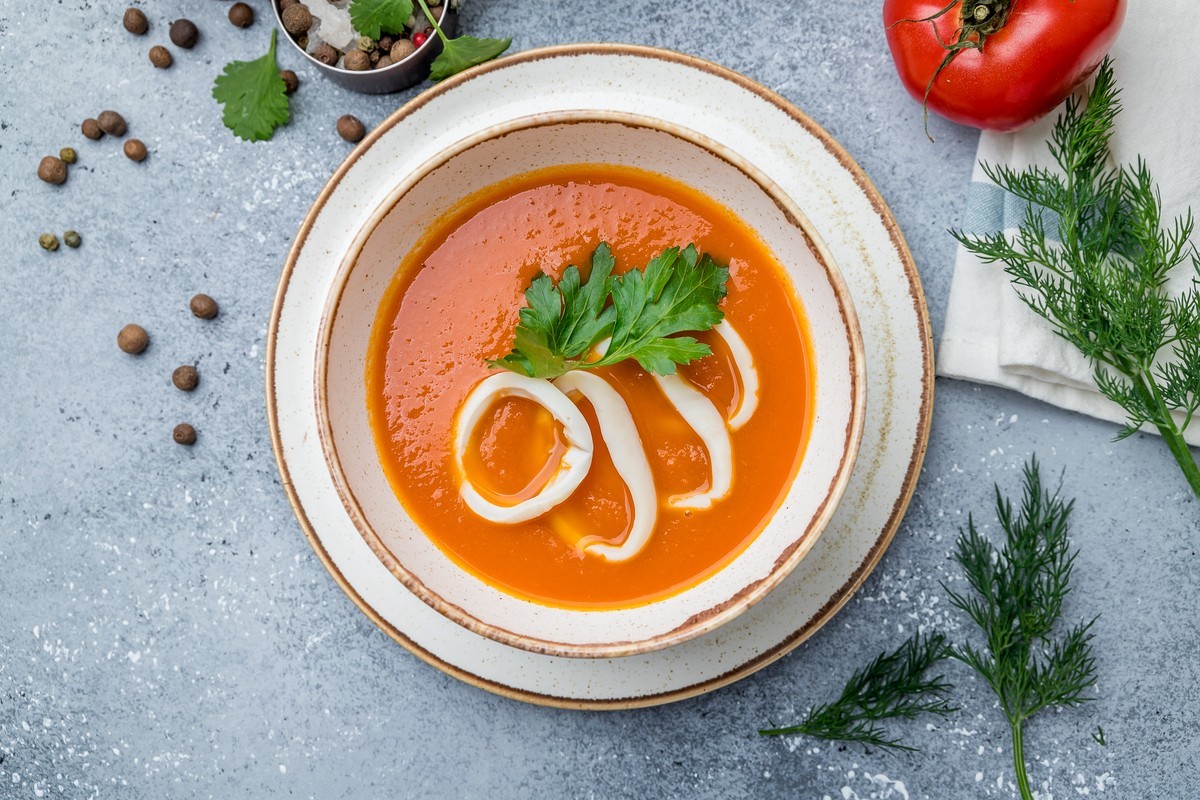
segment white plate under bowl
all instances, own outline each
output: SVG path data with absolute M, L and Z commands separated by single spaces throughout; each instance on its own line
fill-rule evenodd
M 574 657 L 621 657 L 676 645 L 733 620 L 776 587 L 814 545 L 834 512 L 852 472 L 863 424 L 865 382 L 861 342 L 849 292 L 817 235 L 792 200 L 734 153 L 682 127 L 639 115 L 575 111 L 521 118 L 506 125 L 489 127 L 442 153 L 403 180 L 362 229 L 335 279 L 318 345 L 317 396 L 323 446 L 344 503 L 373 551 L 401 582 L 431 606 L 472 631 L 533 652 Z M 376 314 L 396 274 L 398 254 L 409 252 L 427 233 L 428 220 L 438 219 L 487 188 L 538 170 L 590 162 L 616 165 L 660 174 L 700 192 L 746 222 L 782 266 L 805 313 L 817 376 L 812 396 L 812 420 L 800 468 L 764 529 L 729 564 L 706 579 L 667 598 L 629 608 L 586 610 L 553 607 L 503 592 L 457 564 L 423 532 L 399 501 L 381 465 L 368 412 L 365 375 Z M 390 237 L 386 243 L 365 244 L 384 217 Z M 387 147 L 387 135 L 373 145 Z
M 745 676 L 784 654 L 822 625 L 847 600 L 881 557 L 908 503 L 924 452 L 932 398 L 932 351 L 922 292 L 910 255 L 882 199 L 852 160 L 828 135 L 780 97 L 742 77 L 707 62 L 662 50 L 614 45 L 578 45 L 525 52 L 458 76 L 419 96 L 382 123 L 337 171 L 316 201 L 298 235 L 282 277 L 268 337 L 267 402 L 275 452 L 293 507 L 313 546 L 340 585 L 371 619 L 416 655 L 455 676 L 486 689 L 532 702 L 573 707 L 616 708 L 667 702 L 707 691 Z M 857 467 L 826 533 L 790 576 L 766 598 L 737 619 L 702 636 L 670 648 L 621 658 L 579 660 L 520 650 L 483 637 L 452 622 L 411 594 L 376 558 L 345 511 L 321 453 L 314 399 L 314 359 L 325 299 L 343 256 L 352 248 L 355 234 L 394 190 L 397 177 L 411 173 L 443 149 L 481 129 L 532 115 L 584 109 L 647 115 L 691 129 L 731 149 L 774 180 L 806 213 L 839 264 L 857 307 L 863 334 L 869 387 L 866 430 Z

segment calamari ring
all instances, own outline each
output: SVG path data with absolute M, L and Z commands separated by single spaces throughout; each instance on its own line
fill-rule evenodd
M 455 463 L 461 478 L 460 495 L 471 510 L 484 519 L 503 524 L 514 524 L 535 519 L 566 500 L 579 486 L 586 476 L 592 463 L 594 444 L 590 428 L 580 409 L 560 390 L 546 379 L 535 379 L 509 371 L 494 373 L 479 383 L 467 397 L 459 411 L 455 424 L 454 439 Z M 564 437 L 568 448 L 560 462 L 559 468 L 536 495 L 513 505 L 496 504 L 482 496 L 472 483 L 464 468 L 463 461 L 473 431 L 486 411 L 497 401 L 508 396 L 522 397 L 542 405 L 563 427 Z

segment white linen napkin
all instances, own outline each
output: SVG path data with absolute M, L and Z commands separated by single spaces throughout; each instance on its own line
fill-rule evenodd
M 1195 45 L 1179 30 L 1179 21 L 1187 19 L 1195 7 L 1186 0 L 1133 1 L 1112 53 L 1123 110 L 1117 120 L 1111 148 L 1114 164 L 1134 163 L 1142 155 L 1161 191 L 1164 220 L 1171 220 L 1191 206 L 1200 216 L 1200 75 L 1194 67 Z M 984 265 L 960 246 L 957 253 L 937 369 L 939 375 L 1007 387 L 1058 406 L 1115 422 L 1125 421 L 1124 411 L 1096 391 L 1089 362 L 1021 302 L 1001 265 Z M 1053 166 L 1046 144 L 1058 112 L 1014 134 L 982 133 L 977 160 L 1021 169 L 1031 165 Z M 963 228 L 968 234 L 1014 229 L 1023 212 L 1020 202 L 989 181 L 976 163 Z M 1172 275 L 1172 287 L 1188 286 L 1195 273 L 1189 262 Z M 1188 428 L 1185 436 L 1192 445 L 1200 444 L 1200 424 Z

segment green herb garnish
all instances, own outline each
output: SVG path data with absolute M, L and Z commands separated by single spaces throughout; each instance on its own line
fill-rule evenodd
M 378 40 L 383 33 L 395 34 L 403 32 L 407 21 L 412 17 L 414 10 L 413 0 L 353 0 L 349 7 L 349 13 L 353 27 L 359 34 Z
M 1057 121 L 1048 147 L 1063 174 L 1036 167 L 1019 172 L 1003 166 L 982 164 L 988 178 L 1028 203 L 1024 218 L 1011 241 L 1002 231 L 981 237 L 952 232 L 965 248 L 987 263 L 1002 262 L 1022 300 L 1092 362 L 1097 389 L 1125 410 L 1128 422 L 1115 438 L 1123 439 L 1152 424 L 1162 436 L 1196 496 L 1200 498 L 1200 471 L 1182 435 L 1200 406 L 1200 295 L 1195 278 L 1190 289 L 1173 298 L 1165 292 L 1169 273 L 1187 260 L 1200 273 L 1200 254 L 1187 242 L 1195 227 L 1191 212 L 1162 228 L 1160 198 L 1146 163 L 1109 168 L 1109 143 L 1120 107 L 1110 59 L 1104 60 L 1085 106 L 1072 97 Z M 1048 222 L 1058 234 L 1055 242 L 1047 235 Z
M 287 122 L 289 118 L 289 105 L 284 81 L 280 75 L 276 61 L 276 45 L 277 31 L 272 29 L 269 50 L 265 55 L 252 61 L 234 61 L 226 65 L 223 73 L 216 78 L 212 92 L 213 97 L 224 105 L 223 122 L 236 136 L 249 141 L 268 140 L 276 127 Z
M 853 675 L 837 700 L 811 709 L 799 725 L 759 731 L 762 735 L 801 734 L 898 750 L 915 750 L 879 726 L 879 720 L 914 717 L 925 711 L 943 715 L 953 712 L 945 699 L 953 687 L 940 676 L 926 680 L 925 672 L 944 658 L 956 659 L 977 672 L 994 691 L 1010 725 L 1017 782 L 1023 800 L 1032 800 L 1024 753 L 1024 722 L 1046 708 L 1078 705 L 1091 699 L 1085 694 L 1096 682 L 1095 663 L 1090 650 L 1094 620 L 1075 625 L 1063 635 L 1055 635 L 1067 596 L 1076 554 L 1070 550 L 1066 528 L 1073 504 L 1043 490 L 1036 459 L 1024 470 L 1025 490 L 1019 511 L 996 490 L 997 515 L 1006 539 L 998 551 L 969 518 L 967 532 L 960 532 L 955 555 L 971 588 L 970 595 L 946 589 L 953 604 L 967 614 L 984 633 L 985 646 L 947 645 L 941 634 L 915 635 L 894 652 L 882 654 Z M 1092 737 L 1100 744 L 1106 743 L 1100 727 Z
M 469 68 L 492 60 L 506 51 L 511 44 L 511 39 L 481 38 L 465 35 L 454 38 L 448 37 L 430 12 L 426 0 L 417 0 L 425 16 L 429 19 L 443 43 L 443 51 L 432 61 L 430 79 L 435 83 Z
M 1023 799 L 1033 799 L 1024 762 L 1023 723 L 1042 709 L 1078 705 L 1091 699 L 1083 694 L 1097 681 L 1090 645 L 1094 620 L 1075 625 L 1062 636 L 1053 635 L 1069 590 L 1076 553 L 1070 550 L 1066 528 L 1073 504 L 1043 490 L 1036 459 L 1024 468 L 1025 490 L 1019 513 L 996 489 L 997 516 L 1006 538 L 999 552 L 975 527 L 970 517 L 967 532 L 960 532 L 955 555 L 973 591 L 970 595 L 947 590 L 954 605 L 964 611 L 984 631 L 986 646 L 981 649 L 969 644 L 952 647 L 952 656 L 977 672 L 992 687 L 1010 724 L 1017 783 Z
M 953 687 L 940 676 L 925 678 L 926 670 L 949 655 L 943 636 L 915 634 L 895 651 L 878 655 L 866 666 L 853 674 L 836 700 L 810 709 L 804 719 L 795 726 L 759 730 L 760 735 L 769 736 L 803 734 L 825 739 L 855 742 L 895 750 L 912 751 L 916 750 L 889 733 L 878 723 L 888 719 L 911 719 L 924 712 L 946 715 L 958 710 L 947 703 L 946 696 Z
M 712 350 L 692 337 L 676 334 L 706 331 L 724 319 L 718 304 L 725 295 L 728 270 L 706 255 L 700 255 L 694 245 L 670 248 L 651 260 L 645 267 L 612 277 L 614 260 L 607 244 L 602 242 L 593 253 L 591 272 L 584 282 L 577 267 L 569 266 L 557 283 L 544 273 L 535 278 L 525 293 L 527 306 L 521 309 L 512 352 L 488 364 L 532 377 L 552 379 L 574 369 L 591 369 L 635 358 L 645 370 L 658 374 L 673 374 L 678 366 L 709 355 Z M 611 338 L 604 355 L 596 358 L 595 349 L 600 343 Z

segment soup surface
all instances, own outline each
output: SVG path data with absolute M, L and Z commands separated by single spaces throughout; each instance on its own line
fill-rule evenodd
M 812 415 L 813 364 L 804 316 L 785 273 L 755 234 L 730 211 L 692 189 L 659 175 L 610 165 L 573 165 L 533 173 L 480 192 L 437 221 L 410 253 L 389 251 L 389 217 L 371 233 L 363 252 L 399 267 L 380 307 L 371 339 L 366 376 L 369 413 L 380 460 L 398 497 L 420 528 L 453 560 L 482 579 L 511 594 L 562 608 L 619 608 L 655 601 L 693 585 L 728 564 L 762 529 L 785 496 L 801 462 Z M 616 470 L 589 400 L 573 396 L 594 434 L 595 450 L 591 468 L 571 497 L 539 518 L 514 524 L 491 523 L 473 512 L 460 497 L 461 478 L 452 447 L 456 414 L 474 387 L 496 371 L 485 363 L 509 352 L 526 289 L 541 270 L 557 280 L 568 265 L 578 265 L 586 280 L 594 248 L 607 241 L 616 259 L 614 274 L 640 267 L 667 248 L 692 244 L 729 268 L 728 293 L 720 306 L 752 354 L 759 383 L 757 408 L 746 423 L 730 433 L 734 478 L 728 495 L 707 509 L 678 509 L 668 498 L 704 489 L 712 478 L 708 449 L 649 374 L 633 360 L 591 371 L 618 391 L 629 407 L 653 476 L 660 504 L 652 536 L 637 556 L 616 564 L 578 548 L 582 537 L 600 537 L 618 544 L 630 533 L 634 512 L 630 491 Z M 565 448 L 562 426 L 543 408 L 529 399 L 508 397 L 492 404 L 473 431 L 461 467 L 480 494 L 497 503 L 514 503 L 537 493 L 555 473 Z M 744 385 L 727 341 L 711 331 L 696 336 L 714 351 L 678 371 L 728 419 L 741 404 Z

